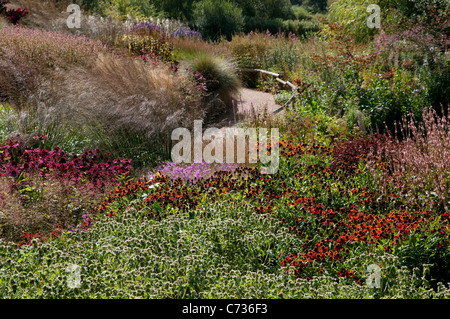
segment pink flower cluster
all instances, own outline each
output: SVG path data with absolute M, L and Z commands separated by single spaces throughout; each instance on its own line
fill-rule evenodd
M 185 181 L 195 183 L 196 180 L 202 179 L 210 177 L 217 171 L 221 171 L 234 172 L 237 168 L 239 164 L 231 163 L 211 163 L 205 162 L 199 163 L 185 164 L 181 164 L 170 162 L 166 162 L 159 166 L 157 170 L 160 174 L 168 177 L 171 179 L 177 179 L 179 178 Z M 151 174 L 148 179 L 153 179 L 157 174 Z
M 423 110 L 423 122 L 419 124 L 414 118 L 408 120 L 405 118 L 400 125 L 400 131 L 403 141 L 391 139 L 373 155 L 384 159 L 388 169 L 382 171 L 378 176 L 377 171 L 380 165 L 377 161 L 369 160 L 367 164 L 375 179 L 379 181 L 384 191 L 391 184 L 402 191 L 399 193 L 406 197 L 408 204 L 412 205 L 425 200 L 430 209 L 436 204 L 442 207 L 445 211 L 449 212 L 450 194 L 450 133 L 449 128 L 450 116 L 449 109 L 446 115 L 440 117 L 433 108 Z
M 131 159 L 110 159 L 111 154 L 107 153 L 103 154 L 100 150 L 87 151 L 79 156 L 75 155 L 71 156 L 67 153 L 57 147 L 51 150 L 37 148 L 33 149 L 27 149 L 17 141 L 9 140 L 4 144 L 0 144 L 0 176 L 4 175 L 16 177 L 23 173 L 37 173 L 39 177 L 47 178 L 52 177 L 76 183 L 82 181 L 87 181 L 95 184 L 103 180 L 108 179 L 115 180 L 118 175 L 128 175 L 131 169 Z M 46 135 L 38 136 L 45 139 Z
M 100 41 L 96 41 L 83 36 L 76 36 L 68 34 L 53 32 L 10 25 L 3 26 L 0 38 L 0 54 L 6 58 L 19 63 L 35 63 L 51 67 L 64 67 L 68 64 L 85 64 L 95 59 L 99 53 L 106 52 L 106 48 Z

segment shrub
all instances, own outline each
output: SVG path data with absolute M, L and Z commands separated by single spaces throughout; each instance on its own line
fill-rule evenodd
M 356 37 L 357 41 L 364 41 L 373 37 L 377 32 L 377 28 L 372 29 L 367 27 L 366 20 L 370 15 L 366 10 L 369 4 L 376 4 L 380 6 L 381 10 L 381 17 L 382 29 L 398 31 L 406 30 L 423 18 L 435 15 L 434 10 L 445 12 L 449 9 L 448 1 L 444 0 L 422 0 L 418 1 L 406 0 L 378 0 L 374 1 L 362 0 L 336 0 L 331 3 L 329 7 L 329 13 L 330 21 L 342 24 L 346 31 L 351 33 Z
M 297 5 L 293 5 L 292 8 L 293 13 L 296 19 L 299 20 L 307 20 L 311 19 L 311 13 L 305 8 L 307 7 Z
M 356 139 L 340 142 L 333 147 L 333 161 L 329 168 L 333 171 L 341 170 L 346 173 L 353 173 L 358 167 L 359 161 L 365 161 L 366 157 L 370 154 L 376 153 L 386 140 L 386 136 L 383 135 L 379 136 L 374 135 L 363 139 Z
M 202 0 L 194 4 L 193 18 L 194 23 L 207 39 L 217 40 L 224 35 L 228 40 L 232 40 L 232 35 L 241 31 L 243 26 L 243 21 L 242 10 L 235 6 L 232 2 L 225 0 L 216 1 L 210 0 Z
M 116 45 L 122 46 L 128 49 L 130 53 L 143 57 L 152 56 L 167 62 L 173 62 L 173 45 L 168 41 L 168 37 L 162 28 L 155 24 L 148 22 L 143 22 L 132 27 L 131 31 L 127 34 L 124 34 L 116 43 Z
M 284 20 L 282 23 L 282 31 L 286 33 L 292 33 L 299 37 L 304 36 L 306 36 L 311 33 L 317 32 L 321 30 L 320 23 L 316 20 Z
M 399 12 L 407 17 L 414 17 L 425 16 L 431 13 L 434 8 L 442 10 L 449 10 L 450 8 L 448 1 L 444 0 L 390 0 L 380 0 L 380 4 L 386 7 L 391 8 L 396 8 Z
M 301 3 L 302 3 L 302 7 L 306 7 L 310 10 L 314 12 L 322 12 L 326 11 L 328 3 L 328 1 L 326 0 L 302 0 Z
M 232 53 L 236 59 L 239 67 L 242 68 L 262 68 L 264 61 L 269 45 L 269 38 L 263 33 L 252 33 L 245 35 L 238 35 L 234 36 L 232 41 L 229 45 Z
M 270 19 L 259 16 L 251 16 L 249 17 L 245 17 L 245 22 L 243 30 L 245 33 L 256 32 L 265 32 L 267 31 L 271 33 L 275 34 L 281 31 L 283 24 L 281 19 Z
M 430 105 L 428 93 L 426 89 L 424 90 L 418 78 L 414 77 L 414 74 L 405 69 L 392 69 L 391 72 L 380 73 L 378 76 L 366 80 L 358 98 L 358 102 L 362 111 L 370 116 L 373 130 L 378 129 L 384 130 L 385 127 L 392 132 L 394 129 L 394 123 L 399 120 L 408 113 L 412 113 L 420 119 L 422 108 Z
M 157 15 L 157 11 L 154 6 L 151 2 L 147 0 L 141 1 L 143 0 L 100 0 L 97 5 L 99 11 L 105 16 L 111 16 L 120 21 L 126 21 L 130 17 L 140 19 L 144 19 L 148 17 Z
M 378 4 L 380 1 L 358 0 L 355 1 L 351 0 L 336 0 L 331 3 L 329 7 L 329 16 L 330 22 L 339 23 L 344 27 L 347 32 L 355 36 L 356 40 L 362 42 L 372 37 L 377 32 L 378 28 L 369 28 L 367 25 L 367 19 L 369 15 L 366 10 L 370 4 Z

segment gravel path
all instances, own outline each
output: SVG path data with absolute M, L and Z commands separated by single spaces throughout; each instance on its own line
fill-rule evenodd
M 270 114 L 272 113 L 281 107 L 281 105 L 276 104 L 273 94 L 259 91 L 254 89 L 241 88 L 236 96 L 235 105 L 235 110 L 238 110 L 235 117 L 234 110 L 230 109 L 225 115 L 221 116 L 220 120 L 209 124 L 208 127 L 216 127 L 220 128 L 229 127 L 234 127 L 238 124 L 235 121 L 239 122 L 246 114 L 250 115 L 253 108 L 257 114 L 264 114 L 265 108 L 270 117 L 277 117 L 283 114 L 283 109 L 281 112 L 274 114 Z
M 276 104 L 274 97 L 271 93 L 267 93 L 251 89 L 246 88 L 242 88 L 238 94 L 239 98 L 238 103 L 238 113 L 250 112 L 253 106 L 256 111 L 261 114 L 263 113 L 266 107 L 268 113 L 272 113 L 281 106 Z

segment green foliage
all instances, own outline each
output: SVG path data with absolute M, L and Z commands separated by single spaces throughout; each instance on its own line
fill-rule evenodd
M 450 10 L 450 3 L 446 0 L 380 0 L 379 2 L 381 7 L 388 9 L 389 8 L 394 8 L 400 12 L 403 15 L 407 17 L 412 17 L 425 16 L 431 13 L 431 8 L 435 7 L 435 8 L 443 10 Z
M 126 34 L 116 41 L 116 45 L 121 46 L 128 48 L 129 52 L 135 55 L 141 56 L 145 56 L 154 57 L 162 60 L 166 62 L 174 62 L 173 47 L 171 43 L 169 42 L 162 36 L 147 34 L 137 34 L 129 33 L 131 34 Z
M 296 19 L 299 20 L 308 20 L 311 18 L 311 14 L 304 6 L 294 5 L 293 4 L 292 9 L 293 13 Z
M 14 116 L 10 116 L 14 113 L 10 106 L 6 104 L 0 104 L 0 143 L 5 141 L 15 132 L 17 125 L 17 120 Z
M 292 17 L 292 8 L 291 4 L 289 0 L 232 0 L 236 5 L 242 9 L 244 16 L 251 17 L 255 17 L 257 16 L 264 19 L 277 19 L 275 18 L 287 19 Z
M 450 266 L 450 250 L 447 244 L 448 238 L 442 234 L 449 231 L 442 225 L 439 217 L 429 225 L 429 231 L 432 235 L 426 235 L 422 233 L 415 233 L 408 236 L 408 238 L 399 245 L 393 247 L 393 253 L 398 256 L 401 261 L 405 265 L 411 270 L 419 265 L 423 272 L 428 268 L 428 273 L 426 277 L 430 285 L 436 288 L 439 281 L 444 282 L 450 282 L 450 276 L 448 270 Z M 443 230 L 439 228 L 443 226 Z
M 306 0 L 302 1 L 302 4 L 311 9 L 312 11 L 317 12 L 325 12 L 327 8 L 328 4 L 328 0 Z
M 195 0 L 153 0 L 152 2 L 159 11 L 164 13 L 168 18 L 177 19 L 188 22 L 192 20 L 193 7 L 194 3 L 199 1 Z
M 263 32 L 268 31 L 271 33 L 275 33 L 279 32 L 282 26 L 283 20 L 278 18 L 279 19 L 267 19 L 259 16 L 249 17 L 251 16 L 246 16 L 245 18 L 245 22 L 243 31 L 246 33 L 249 33 L 253 31 L 259 32 Z
M 65 233 L 58 239 L 17 249 L 4 242 L 0 242 L 0 254 L 3 270 L 0 274 L 0 292 L 2 296 L 12 298 L 174 298 L 180 299 L 189 298 L 339 298 L 448 298 L 449 290 L 441 285 L 439 294 L 426 287 L 427 278 L 417 277 L 417 272 L 403 268 L 395 256 L 387 254 L 362 252 L 349 260 L 347 265 L 363 275 L 369 264 L 381 265 L 383 271 L 382 290 L 325 275 L 315 277 L 310 280 L 302 279 L 293 280 L 292 273 L 285 273 L 290 268 L 276 266 L 279 256 L 289 251 L 290 246 L 299 242 L 299 238 L 286 230 L 281 223 L 268 216 L 250 213 L 248 205 L 241 201 L 231 204 L 227 201 L 203 207 L 196 215 L 189 213 L 171 216 L 160 222 L 145 219 L 141 213 L 132 208 L 113 217 L 99 216 L 95 226 L 87 232 Z M 68 284 L 69 274 L 66 270 L 70 263 L 80 266 L 80 288 L 70 288 Z
M 282 30 L 286 33 L 293 33 L 298 36 L 305 36 L 305 37 L 309 34 L 316 32 L 318 32 L 321 28 L 321 27 L 320 23 L 316 20 L 284 20 L 282 23 Z
M 246 276 L 256 279 L 261 287 L 251 294 L 262 297 L 283 294 L 282 290 L 264 289 L 268 287 L 288 284 L 287 280 L 279 284 L 276 279 L 282 279 L 279 265 L 276 261 L 296 239 L 278 224 L 276 220 L 250 213 L 249 206 L 244 203 L 232 205 L 223 202 L 203 208 L 195 217 L 190 213 L 172 216 L 158 223 L 141 217 L 143 213 L 131 209 L 112 218 L 100 216 L 95 227 L 86 233 L 64 234 L 60 240 L 48 242 L 36 247 L 13 250 L 1 242 L 0 254 L 3 258 L 7 254 L 10 261 L 8 268 L 9 278 L 18 278 L 18 288 L 5 285 L 5 272 L 1 272 L 0 285 L 1 295 L 14 298 L 33 297 L 51 298 L 52 295 L 59 298 L 80 296 L 102 298 L 116 297 L 129 298 L 211 298 L 215 295 L 242 296 L 249 295 L 248 287 L 257 284 L 250 280 L 238 289 L 227 287 L 229 282 L 237 281 Z M 64 270 L 70 262 L 81 266 L 81 286 L 78 290 L 67 287 L 67 275 Z M 21 277 L 21 273 L 29 273 L 28 279 Z M 273 280 L 265 284 L 261 277 Z
M 150 17 L 154 17 L 158 15 L 158 12 L 151 0 L 143 0 L 145 1 L 137 0 L 83 0 L 83 4 L 88 10 L 100 13 L 105 16 L 112 16 L 118 20 L 123 21 L 127 20 L 127 17 L 130 16 L 133 18 L 144 19 Z
M 344 26 L 346 32 L 354 35 L 357 40 L 362 42 L 365 41 L 371 37 L 377 32 L 378 28 L 369 28 L 367 25 L 367 20 L 371 13 L 367 13 L 367 9 L 370 4 L 374 4 L 378 5 L 380 1 L 362 0 L 337 0 L 332 2 L 329 9 L 329 18 L 331 22 L 337 22 Z
M 227 40 L 231 40 L 233 34 L 240 32 L 243 26 L 243 19 L 242 10 L 228 0 L 212 1 L 214 0 L 201 0 L 194 5 L 193 17 L 195 26 L 199 29 L 206 38 L 213 40 L 217 40 L 223 36 L 227 38 Z
M 296 85 L 299 93 L 295 107 L 277 121 L 253 121 L 248 124 L 281 128 L 280 165 L 277 174 L 263 177 L 255 168 L 237 169 L 234 173 L 220 172 L 207 179 L 175 180 L 155 173 L 156 182 L 117 176 L 121 184 L 110 194 L 99 193 L 101 208 L 91 207 L 97 200 L 85 200 L 76 189 L 68 195 L 64 184 L 46 184 L 40 188 L 21 176 L 17 177 L 17 198 L 9 195 L 11 176 L 0 176 L 0 221 L 24 203 L 33 211 L 61 217 L 66 224 L 79 219 L 82 213 L 90 214 L 95 221 L 90 228 L 67 231 L 48 241 L 30 240 L 22 249 L 0 240 L 0 295 L 6 298 L 388 298 L 449 298 L 449 214 L 440 207 L 424 207 L 436 195 L 427 193 L 432 183 L 423 183 L 427 192 L 417 201 L 412 190 L 400 193 L 399 185 L 389 185 L 393 173 L 380 158 L 374 159 L 375 171 L 370 170 L 368 154 L 379 146 L 377 140 L 354 135 L 367 133 L 370 127 L 389 125 L 409 112 L 418 115 L 425 106 L 448 101 L 448 56 L 441 37 L 445 32 L 428 20 L 426 3 L 440 5 L 441 1 L 378 0 L 387 32 L 365 45 L 376 33 L 365 26 L 367 1 L 335 0 L 331 7 L 331 20 L 339 23 L 327 25 L 324 39 L 301 40 L 297 37 L 258 33 L 235 35 L 239 31 L 256 27 L 276 33 L 280 30 L 302 35 L 318 30 L 317 16 L 310 13 L 324 11 L 325 1 L 291 1 L 299 5 L 293 9 L 286 0 L 170 1 L 83 1 L 87 8 L 113 14 L 122 21 L 128 14 L 138 17 L 159 14 L 187 21 L 193 19 L 207 37 L 216 40 L 223 36 L 233 40 L 228 45 L 240 68 L 258 68 L 276 71 Z M 17 133 L 24 139 L 33 142 L 31 135 L 48 134 L 48 140 L 34 140 L 35 145 L 47 148 L 60 147 L 73 154 L 98 147 L 118 157 L 133 158 L 133 165 L 151 167 L 157 157 L 169 157 L 167 134 L 145 135 L 152 127 L 139 124 L 132 116 L 147 102 L 169 117 L 182 109 L 195 114 L 184 101 L 199 98 L 185 80 L 192 75 L 208 88 L 202 97 L 219 96 L 229 104 L 240 84 L 234 66 L 210 43 L 169 39 L 154 43 L 155 37 L 141 38 L 128 34 L 121 45 L 136 54 L 156 54 L 173 63 L 171 44 L 183 46 L 176 51 L 182 62 L 170 71 L 153 64 L 117 64 L 115 58 L 103 66 L 111 72 L 100 73 L 111 87 L 106 100 L 123 101 L 113 95 L 123 91 L 127 103 L 137 101 L 132 108 L 110 113 L 100 104 L 99 118 L 54 117 L 50 110 L 35 108 L 21 113 L 5 104 L 0 106 L 0 142 Z M 80 265 L 81 288 L 68 288 L 68 264 Z M 381 288 L 371 288 L 366 283 L 369 265 L 380 266 Z M 427 180 L 442 178 L 446 202 L 448 178 L 434 170 L 422 172 Z M 263 76 L 253 83 L 264 89 L 278 89 L 274 79 Z M 420 27 L 404 32 L 394 29 L 404 22 L 423 21 Z M 285 103 L 294 93 L 275 90 L 277 103 Z M 427 148 L 441 161 L 446 153 L 431 151 L 441 139 L 426 142 Z M 36 220 L 31 213 L 29 221 L 45 227 L 45 219 Z M 381 175 L 389 186 L 384 190 L 376 181 Z M 166 120 L 165 115 L 152 122 L 155 127 Z M 6 79 L 17 79 L 8 74 L 10 68 L 2 70 Z M 419 146 L 416 158 L 428 154 Z M 61 73 L 68 62 L 61 57 Z M 148 99 L 138 100 L 151 89 Z M 436 165 L 430 159 L 420 165 Z M 411 176 L 417 181 L 418 174 L 415 169 Z M 138 73 L 142 65 L 148 73 Z M 26 43 L 15 41 L 18 48 Z M 177 85 L 158 86 L 164 82 Z M 1 232 L 12 232 L 3 226 Z
M 410 29 L 412 25 L 408 19 L 419 19 L 427 18 L 435 10 L 440 10 L 447 13 L 450 7 L 448 0 L 422 0 L 418 1 L 412 0 L 376 0 L 372 1 L 366 0 L 336 0 L 331 3 L 329 10 L 329 17 L 331 22 L 336 22 L 342 24 L 346 31 L 354 35 L 357 40 L 363 42 L 373 37 L 377 32 L 377 28 L 369 28 L 367 25 L 367 19 L 372 12 L 367 12 L 367 9 L 370 4 L 375 4 L 380 6 L 381 22 L 381 28 L 386 29 L 391 28 L 396 31 Z

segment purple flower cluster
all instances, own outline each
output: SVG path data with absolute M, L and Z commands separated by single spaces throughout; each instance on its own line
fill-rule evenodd
M 200 32 L 199 31 L 191 30 L 190 28 L 186 27 L 180 27 L 174 32 L 169 35 L 173 38 L 195 38 L 199 40 L 203 39 L 202 38 L 202 36 Z
M 212 176 L 215 172 L 219 171 L 234 172 L 238 168 L 238 164 L 232 163 L 211 163 L 205 162 L 199 163 L 185 164 L 181 164 L 170 162 L 165 162 L 157 168 L 158 174 L 167 176 L 171 179 L 175 179 L 179 178 L 185 181 L 193 183 L 199 179 L 204 179 Z M 153 179 L 157 174 L 148 175 L 149 179 Z
M 131 29 L 131 32 L 136 33 L 143 33 L 157 35 L 164 37 L 177 38 L 195 38 L 201 40 L 203 35 L 198 31 L 192 30 L 188 27 L 184 26 L 179 26 L 174 32 L 170 32 L 170 30 L 166 30 L 161 26 L 156 23 L 149 21 L 145 22 L 142 22 L 133 26 Z
M 427 30 L 420 26 L 416 26 L 409 30 L 390 34 L 382 33 L 375 38 L 374 47 L 377 51 L 378 54 L 395 52 L 399 51 L 406 52 L 415 52 L 415 54 L 423 54 L 430 51 L 430 48 L 438 46 L 438 39 L 427 32 Z
M 165 32 L 163 28 L 154 23 L 150 22 L 141 22 L 141 23 L 134 25 L 131 29 L 132 33 L 137 32 L 137 33 L 144 32 L 154 34 L 159 34 L 164 36 L 165 34 Z
M 33 149 L 27 149 L 17 141 L 9 140 L 4 144 L 0 144 L 0 176 L 4 175 L 16 177 L 23 173 L 32 172 L 37 172 L 39 177 L 56 177 L 61 180 L 70 181 L 76 183 L 82 180 L 97 183 L 106 179 L 110 179 L 114 180 L 116 175 L 128 175 L 131 169 L 131 159 L 109 159 L 110 153 L 103 154 L 100 150 L 87 151 L 79 156 L 74 155 L 72 156 L 57 147 L 51 150 L 37 148 Z M 45 136 L 39 137 L 44 138 Z

